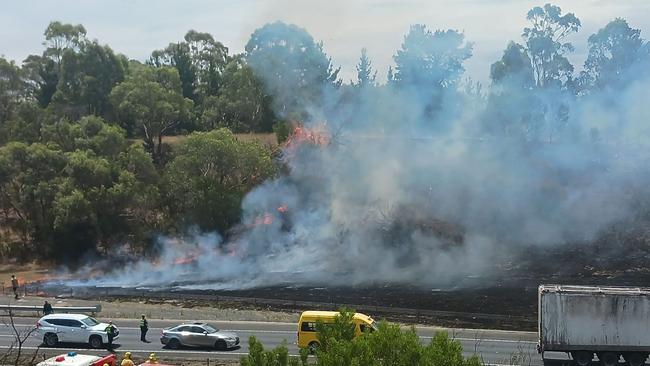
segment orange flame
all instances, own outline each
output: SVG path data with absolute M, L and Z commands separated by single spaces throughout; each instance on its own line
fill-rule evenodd
M 273 222 L 273 217 L 270 213 L 266 212 L 261 216 L 256 217 L 252 224 L 253 227 L 263 225 L 271 225 Z
M 180 257 L 174 260 L 174 264 L 177 265 L 184 265 L 194 263 L 198 258 L 194 255 L 188 255 L 186 256 Z
M 219 256 L 224 254 L 222 248 L 217 247 L 212 249 L 198 248 L 192 249 L 182 256 L 177 258 L 173 261 L 173 264 L 178 265 L 182 265 L 191 264 L 199 261 L 200 257 L 208 256 L 212 255 Z
M 328 131 L 325 124 L 321 123 L 310 128 L 298 124 L 294 129 L 285 142 L 285 150 L 293 150 L 298 146 L 307 143 L 319 146 L 326 146 L 330 144 L 331 140 L 331 136 Z

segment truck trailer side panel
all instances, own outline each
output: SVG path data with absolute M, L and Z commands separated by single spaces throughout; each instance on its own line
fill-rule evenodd
M 539 327 L 540 347 L 542 351 L 575 351 L 579 350 L 635 352 L 650 351 L 650 293 L 647 289 L 629 288 L 562 286 L 540 286 L 539 301 Z

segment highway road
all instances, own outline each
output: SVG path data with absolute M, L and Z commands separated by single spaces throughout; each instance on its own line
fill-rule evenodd
M 151 343 L 140 342 L 138 324 L 136 320 L 125 320 L 115 319 L 114 323 L 120 328 L 120 337 L 115 343 L 118 354 L 131 350 L 137 359 L 144 359 L 152 352 L 156 352 L 161 359 L 239 359 L 248 353 L 248 338 L 253 334 L 269 349 L 286 341 L 291 354 L 297 355 L 298 349 L 294 344 L 296 337 L 296 325 L 287 323 L 257 322 L 224 322 L 214 321 L 210 323 L 222 329 L 237 332 L 242 342 L 240 348 L 227 351 L 219 351 L 196 349 L 169 350 L 163 349 L 159 339 L 162 328 L 179 324 L 179 321 L 157 320 L 149 320 L 150 328 L 147 338 Z M 536 350 L 536 334 L 529 332 L 519 332 L 488 330 L 470 330 L 448 329 L 449 334 L 462 343 L 465 355 L 479 354 L 487 365 L 544 365 Z M 61 345 L 54 349 L 42 349 L 48 356 L 67 352 L 73 350 L 86 353 L 93 352 L 105 354 L 105 351 L 94 351 L 83 345 Z M 6 349 L 14 339 L 9 325 L 0 325 L 0 348 Z M 38 318 L 15 318 L 15 323 L 21 332 L 33 328 Z M 428 342 L 439 328 L 427 327 L 417 327 L 417 332 L 424 342 Z M 30 351 L 37 350 L 42 340 L 32 336 L 23 347 Z M 560 359 L 567 359 L 563 354 L 557 354 Z M 557 362 L 559 366 L 565 362 Z

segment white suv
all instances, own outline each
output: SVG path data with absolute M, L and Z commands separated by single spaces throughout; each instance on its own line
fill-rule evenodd
M 100 348 L 104 344 L 108 342 L 108 337 L 105 331 L 108 324 L 99 322 L 93 318 L 82 314 L 51 314 L 43 317 L 36 324 L 38 335 L 43 338 L 43 343 L 49 347 L 53 347 L 60 343 L 87 343 L 94 348 Z M 119 337 L 119 331 L 116 326 L 114 340 Z

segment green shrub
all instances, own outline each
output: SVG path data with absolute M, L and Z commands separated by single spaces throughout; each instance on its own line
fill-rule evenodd
M 241 359 L 241 366 L 307 366 L 307 355 L 303 352 L 300 359 L 296 357 L 290 357 L 286 343 L 284 343 L 269 351 L 265 351 L 263 346 L 253 335 L 249 339 L 249 355 L 246 357 Z
M 462 347 L 459 341 L 451 339 L 446 332 L 437 332 L 429 344 L 424 344 L 417 334 L 414 327 L 403 329 L 398 325 L 381 322 L 375 332 L 369 329 L 362 335 L 355 338 L 354 327 L 351 322 L 355 311 L 348 309 L 342 309 L 333 323 L 325 324 L 319 321 L 316 325 L 321 346 L 316 352 L 316 365 L 321 366 L 482 366 L 481 362 L 476 355 L 469 358 L 462 357 Z M 282 345 L 271 351 L 264 351 L 263 347 L 255 338 L 251 336 L 249 356 L 241 361 L 243 366 L 278 366 L 291 365 L 303 366 L 307 365 L 307 350 L 303 349 L 300 353 L 300 359 L 289 357 L 286 346 Z
M 276 135 L 277 141 L 280 145 L 281 144 L 286 141 L 289 136 L 291 132 L 291 127 L 289 123 L 285 121 L 277 121 L 273 126 L 273 131 Z

